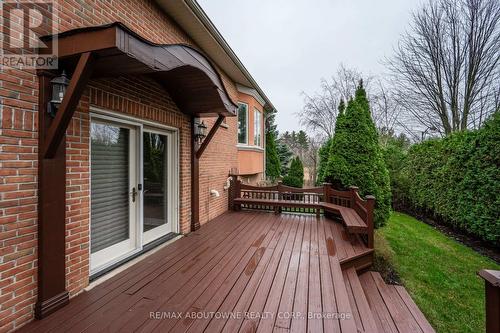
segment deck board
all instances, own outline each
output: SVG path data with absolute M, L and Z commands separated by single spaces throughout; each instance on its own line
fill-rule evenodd
M 145 332 L 157 331 L 162 332 L 251 332 L 257 330 L 261 332 L 357 332 L 339 261 L 366 249 L 354 239 L 342 234 L 343 226 L 326 218 L 299 214 L 277 214 L 262 212 L 242 211 L 227 213 L 215 219 L 199 230 L 163 248 L 103 283 L 71 299 L 70 304 L 47 318 L 30 324 L 21 331 L 40 332 L 130 332 L 134 331 Z M 152 312 L 162 314 L 180 312 L 184 315 L 192 311 L 204 313 L 240 314 L 240 318 L 163 318 L 159 320 L 150 317 Z M 318 315 L 338 312 L 349 314 L 351 319 L 343 320 L 318 317 L 308 318 L 308 312 Z M 304 316 L 281 318 L 275 314 L 299 312 Z M 244 312 L 263 315 L 263 317 L 244 316 Z

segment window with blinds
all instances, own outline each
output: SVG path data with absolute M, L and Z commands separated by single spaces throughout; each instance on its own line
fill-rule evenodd
M 91 123 L 91 252 L 93 253 L 118 243 L 129 238 L 129 142 L 130 130 L 109 124 Z

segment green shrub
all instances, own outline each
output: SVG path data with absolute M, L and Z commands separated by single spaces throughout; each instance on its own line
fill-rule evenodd
M 350 186 L 359 186 L 361 196 L 370 194 L 375 196 L 376 202 L 374 219 L 376 228 L 384 225 L 389 217 L 391 208 L 391 197 L 389 176 L 378 141 L 378 135 L 372 119 L 366 93 L 361 83 L 356 92 L 355 99 L 349 101 L 345 113 L 341 113 L 337 120 L 333 141 L 330 148 L 330 152 L 325 174 L 325 179 L 330 182 L 337 188 L 346 188 Z
M 407 154 L 410 144 L 410 140 L 404 135 L 402 134 L 397 137 L 392 136 L 385 139 L 386 142 L 382 150 L 385 163 L 389 173 L 393 207 L 396 210 L 405 208 L 408 202 L 406 196 L 408 189 L 408 178 L 402 175 L 402 171 L 406 164 Z
M 299 157 L 295 157 L 292 161 L 290 167 L 290 169 L 288 173 L 283 179 L 283 184 L 286 185 L 294 187 L 302 188 L 303 187 L 304 177 L 304 170 L 303 165 Z
M 399 180 L 408 187 L 404 189 L 406 198 L 413 207 L 430 213 L 452 226 L 467 232 L 493 244 L 500 245 L 500 113 L 496 112 L 481 130 L 455 133 L 443 139 L 429 140 L 411 147 L 406 158 L 405 164 L 398 176 Z

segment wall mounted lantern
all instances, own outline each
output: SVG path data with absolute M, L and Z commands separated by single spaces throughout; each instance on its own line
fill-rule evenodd
M 52 98 L 48 106 L 48 113 L 53 117 L 54 117 L 63 99 L 65 93 L 70 81 L 67 77 L 64 69 L 60 76 L 56 77 L 51 80 Z
M 194 139 L 199 145 L 203 141 L 206 136 L 206 133 L 207 127 L 202 120 L 200 123 L 199 119 L 194 121 Z

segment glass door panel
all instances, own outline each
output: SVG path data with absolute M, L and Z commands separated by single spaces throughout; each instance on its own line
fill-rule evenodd
M 169 220 L 169 178 L 169 167 L 168 136 L 153 132 L 143 131 L 143 175 L 144 179 L 143 198 L 143 221 L 144 243 L 147 243 L 164 235 L 172 231 L 171 224 Z
M 92 121 L 91 126 L 91 241 L 91 271 L 99 270 L 117 260 L 136 248 L 136 223 L 137 191 L 135 187 L 137 182 L 136 159 L 136 130 L 132 127 L 127 127 L 111 123 Z

